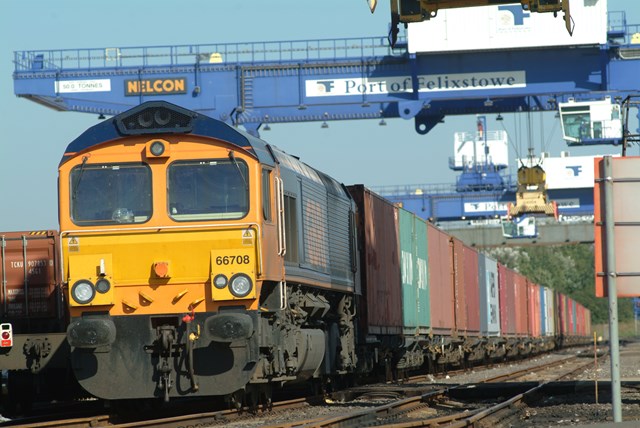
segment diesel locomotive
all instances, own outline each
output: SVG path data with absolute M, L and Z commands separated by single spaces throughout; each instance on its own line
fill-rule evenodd
M 347 186 L 264 141 L 209 117 L 163 101 L 147 102 L 95 125 L 69 144 L 59 166 L 59 231 L 56 237 L 56 297 L 67 309 L 58 315 L 66 327 L 65 339 L 51 352 L 83 390 L 103 400 L 170 399 L 181 397 L 219 396 L 236 406 L 270 400 L 272 387 L 308 380 L 320 388 L 377 372 L 397 377 L 399 371 L 521 356 L 590 340 L 590 311 L 568 297 L 536 284 L 360 185 Z M 8 347 L 0 351 L 14 360 L 12 368 L 39 367 L 46 373 L 47 357 Z M 28 331 L 14 343 L 34 343 Z
M 63 277 L 67 280 L 70 322 L 67 332 L 73 371 L 83 389 L 103 399 L 223 395 L 239 402 L 243 397 L 269 394 L 269 384 L 355 372 L 357 361 L 354 319 L 358 274 L 354 203 L 342 184 L 258 139 L 209 117 L 163 102 L 148 102 L 90 129 L 70 144 L 59 166 L 59 210 Z

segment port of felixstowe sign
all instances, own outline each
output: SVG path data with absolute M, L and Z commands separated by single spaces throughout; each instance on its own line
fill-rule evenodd
M 505 89 L 526 87 L 526 74 L 524 70 L 502 71 L 490 72 L 423 75 L 417 76 L 417 91 L 423 93 L 444 91 L 498 89 Z M 388 76 L 372 78 L 352 78 L 307 80 L 305 83 L 306 97 L 349 96 L 366 94 L 373 95 L 382 95 L 398 93 L 408 93 L 413 91 L 413 79 L 409 76 Z

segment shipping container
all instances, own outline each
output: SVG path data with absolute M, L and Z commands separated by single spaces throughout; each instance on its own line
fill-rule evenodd
M 466 313 L 466 333 L 470 336 L 478 336 L 480 333 L 480 313 L 478 309 L 480 305 L 479 284 L 479 259 L 477 250 L 467 245 L 463 245 L 464 282 L 465 296 L 464 308 Z
M 544 286 L 540 286 L 541 318 L 541 336 L 553 336 L 555 333 L 555 308 L 554 304 L 555 302 L 553 292 L 552 290 Z
M 530 337 L 537 338 L 541 336 L 542 324 L 541 326 L 542 319 L 540 299 L 540 286 L 530 281 L 527 281 L 528 293 L 528 333 Z
M 498 293 L 498 266 L 497 262 L 484 254 L 480 253 L 478 257 L 479 265 L 479 303 L 480 325 L 481 336 L 500 336 L 499 298 Z
M 571 304 L 570 309 L 570 314 L 571 312 L 570 319 L 570 330 L 572 335 L 576 335 L 577 330 L 576 323 L 576 304 L 575 300 L 571 299 L 570 300 Z
M 455 318 L 454 291 L 452 285 L 452 277 L 453 267 L 451 261 L 451 247 L 450 238 L 447 234 L 430 223 L 427 224 L 429 290 L 430 292 L 431 323 L 432 333 L 436 335 L 453 335 L 455 328 Z
M 466 276 L 465 274 L 464 249 L 464 242 L 457 238 L 451 236 L 451 256 L 452 270 L 451 285 L 454 293 L 455 329 L 459 335 L 466 335 L 468 328 L 466 294 L 465 280 Z
M 40 231 L 36 232 L 6 232 L 0 234 L 0 297 L 2 316 L 2 322 L 11 323 L 14 334 L 49 332 L 62 331 L 66 326 L 66 320 L 61 287 L 59 257 L 59 235 L 57 231 Z
M 360 258 L 362 289 L 363 298 L 367 304 L 359 306 L 366 312 L 366 316 L 360 317 L 361 327 L 370 334 L 402 334 L 402 289 L 401 282 L 398 229 L 398 210 L 391 202 L 372 192 L 361 185 L 347 187 L 358 207 L 358 231 L 360 246 Z
M 585 323 L 584 319 L 585 309 L 581 304 L 577 303 L 576 306 L 576 335 L 579 336 L 584 336 L 586 335 L 584 327 L 584 323 Z
M 515 336 L 517 331 L 516 328 L 516 305 L 514 271 L 499 263 L 498 266 L 499 293 L 500 316 L 501 334 L 503 336 Z
M 568 312 L 567 297 L 562 294 L 563 293 L 556 292 L 557 312 L 557 335 L 561 337 L 568 336 Z
M 553 49 L 558 46 L 577 45 L 603 45 L 607 43 L 607 3 L 602 1 L 571 1 L 571 21 L 581 24 L 569 35 L 561 19 L 555 19 L 548 13 L 531 13 L 520 8 L 513 9 L 509 6 L 500 6 L 449 8 L 442 7 L 438 10 L 436 19 L 429 19 L 419 22 L 410 22 L 407 26 L 408 51 L 412 54 L 425 52 L 429 54 L 476 51 L 486 51 L 489 46 L 496 51 L 495 55 L 508 55 L 515 50 L 526 49 Z M 481 2 L 455 2 L 460 3 L 493 5 L 507 2 L 501 1 L 485 1 Z M 547 5 L 560 2 L 544 0 L 536 3 Z M 437 0 L 421 2 L 424 4 L 438 4 Z M 465 70 L 461 62 L 455 70 Z M 440 1 L 443 5 L 451 2 Z
M 583 308 L 583 334 L 588 337 L 592 337 L 591 325 L 590 320 L 590 313 L 589 309 L 585 308 Z
M 428 276 L 427 231 L 427 225 L 425 221 L 405 209 L 399 208 L 398 212 L 399 216 L 400 262 L 402 285 L 402 300 L 403 328 L 405 334 L 414 334 L 419 333 L 428 334 L 430 325 L 430 310 Z
M 528 303 L 527 282 L 527 278 L 516 272 L 514 272 L 515 295 L 516 329 L 516 334 L 519 336 L 526 336 L 529 334 L 528 329 Z

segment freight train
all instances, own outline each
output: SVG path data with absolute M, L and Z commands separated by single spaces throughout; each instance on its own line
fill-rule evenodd
M 54 367 L 69 375 L 89 394 L 107 400 L 220 396 L 237 406 L 269 399 L 273 387 L 308 379 L 321 386 L 375 372 L 395 374 L 416 369 L 527 355 L 589 339 L 590 311 L 568 297 L 537 284 L 360 185 L 347 186 L 264 141 L 204 115 L 161 101 L 145 103 L 94 126 L 70 143 L 59 165 L 59 232 L 49 234 L 57 250 L 41 256 L 32 253 L 28 236 L 3 249 L 2 274 L 16 267 L 24 269 L 24 280 L 10 281 L 2 290 L 4 323 L 14 345 L 1 348 L 0 364 L 11 373 L 39 373 L 54 358 L 67 363 Z M 47 308 L 41 312 L 57 323 L 46 338 L 34 334 L 23 321 L 34 315 L 36 301 Z M 29 266 L 46 266 L 53 283 L 39 287 L 28 286 Z M 47 348 L 46 356 L 26 344 L 39 340 L 37 349 Z

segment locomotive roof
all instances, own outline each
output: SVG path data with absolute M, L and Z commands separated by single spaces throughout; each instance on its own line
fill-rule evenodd
M 154 135 L 170 133 L 183 133 L 216 138 L 229 143 L 254 155 L 260 162 L 271 166 L 275 166 L 275 160 L 269 151 L 266 142 L 221 121 L 199 113 L 186 109 L 165 101 L 153 101 L 143 103 L 136 107 L 119 114 L 88 129 L 69 144 L 62 158 L 60 165 L 64 163 L 72 156 L 91 147 L 104 142 L 131 135 L 141 135 L 145 134 Z

